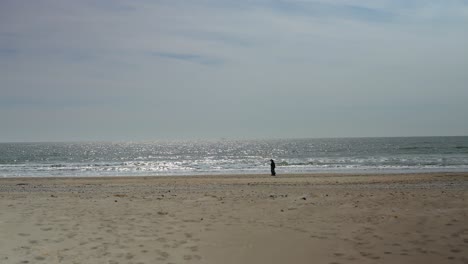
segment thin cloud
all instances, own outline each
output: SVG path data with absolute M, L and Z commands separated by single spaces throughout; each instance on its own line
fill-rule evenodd
M 135 1 L 115 0 L 90 0 L 92 1 L 86 0 L 85 2 L 89 7 L 98 9 L 102 11 L 109 12 L 121 13 L 124 12 L 132 12 L 137 11 L 137 7 L 131 4 Z
M 191 62 L 204 65 L 215 65 L 222 64 L 223 60 L 215 58 L 199 55 L 201 54 L 195 54 L 177 53 L 157 52 L 153 52 L 152 55 L 162 58 L 169 59 L 184 61 Z
M 1 48 L 0 46 L 0 57 L 14 57 L 20 52 L 17 49 L 13 48 Z
M 275 1 L 269 7 L 278 12 L 293 15 L 309 16 L 312 17 L 349 19 L 372 22 L 387 22 L 392 20 L 396 15 L 387 10 L 383 10 L 359 5 L 352 5 L 331 3 L 319 2 L 291 1 Z

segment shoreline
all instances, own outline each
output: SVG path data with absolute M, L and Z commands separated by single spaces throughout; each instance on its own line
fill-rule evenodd
M 269 168 L 264 168 L 266 169 L 248 172 L 244 171 L 220 171 L 189 173 L 185 173 L 181 172 L 177 173 L 153 173 L 155 174 L 147 173 L 121 174 L 122 173 L 94 174 L 80 174 L 57 174 L 53 171 L 48 172 L 35 175 L 20 174 L 14 175 L 7 175 L 9 174 L 0 175 L 0 179 L 21 178 L 66 178 L 70 177 L 79 178 L 101 178 L 136 177 L 211 177 L 234 176 L 256 176 L 269 175 Z M 413 169 L 344 169 L 340 170 L 332 169 L 296 171 L 292 170 L 282 170 L 281 166 L 277 166 L 277 176 L 300 175 L 373 175 L 377 174 L 382 175 L 420 174 L 449 173 L 468 173 L 468 168 L 433 168 L 429 169 L 425 168 Z
M 205 172 L 195 173 L 153 174 L 104 174 L 98 175 L 72 174 L 54 175 L 54 172 L 43 174 L 39 174 L 35 176 L 27 175 L 0 175 L 0 179 L 23 178 L 110 178 L 143 177 L 220 177 L 227 176 L 225 177 L 238 176 L 262 176 L 269 175 L 269 169 L 264 169 L 266 170 L 251 172 Z M 406 170 L 396 169 L 386 169 L 382 170 L 376 169 L 336 170 L 328 170 L 306 171 L 303 172 L 299 171 L 292 171 L 284 172 L 280 170 L 277 174 L 278 176 L 303 175 L 311 175 L 309 176 L 318 175 L 351 175 L 349 176 L 358 175 L 394 175 L 433 174 L 459 174 L 468 173 L 468 168 L 461 168 L 459 169 L 410 169 Z
M 22 177 L 0 178 L 0 195 L 2 191 L 2 187 L 9 186 L 13 189 L 15 184 L 24 188 L 30 184 L 75 184 L 143 184 L 154 185 L 159 183 L 167 185 L 169 184 L 178 185 L 226 184 L 245 185 L 262 183 L 279 185 L 286 184 L 305 185 L 309 186 L 318 185 L 333 185 L 335 186 L 353 184 L 395 184 L 416 183 L 420 184 L 424 182 L 441 183 L 455 179 L 468 185 L 468 172 L 464 173 L 460 172 L 446 172 L 442 173 L 432 172 L 430 173 L 372 174 L 342 174 L 338 173 L 296 174 L 284 174 L 273 176 L 266 174 L 231 174 L 209 175 L 192 175 L 170 176 L 110 176 L 88 177 L 62 176 L 64 177 Z
M 468 263 L 468 228 L 466 221 L 468 214 L 468 173 L 421 173 L 393 175 L 377 174 L 369 175 L 353 174 L 290 174 L 273 177 L 269 175 L 227 175 L 146 177 L 142 176 L 124 177 L 0 178 L 0 262 L 8 264 L 25 263 L 201 263 L 213 264 L 222 263 L 271 263 L 275 264 L 290 263 Z
M 274 178 L 289 177 L 313 177 L 336 176 L 364 176 L 381 175 L 388 176 L 395 175 L 393 176 L 404 175 L 441 175 L 439 174 L 448 175 L 468 175 L 468 171 L 420 171 L 416 170 L 407 172 L 397 171 L 381 171 L 377 172 L 373 171 L 343 172 L 337 172 L 333 171 L 327 172 L 305 172 L 279 173 L 275 176 L 271 176 L 268 172 L 260 173 L 223 173 L 213 174 L 209 173 L 205 174 L 172 174 L 156 175 L 158 174 L 150 175 L 116 175 L 78 176 L 71 175 L 55 176 L 4 176 L 0 177 L 0 180 L 5 179 L 48 179 L 67 178 L 90 179 L 94 179 L 107 178 L 111 179 L 128 178 L 190 178 L 209 177 L 213 178 L 232 177 L 270 177 Z

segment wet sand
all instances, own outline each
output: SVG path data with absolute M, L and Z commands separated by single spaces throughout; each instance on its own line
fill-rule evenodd
M 468 173 L 430 173 L 432 174 L 348 175 L 329 174 L 321 175 L 281 175 L 273 177 L 267 175 L 166 177 L 65 178 L 30 178 L 0 179 L 0 263 L 165 263 L 233 263 L 468 263 Z

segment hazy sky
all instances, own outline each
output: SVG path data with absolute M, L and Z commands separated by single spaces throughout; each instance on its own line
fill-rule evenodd
M 219 138 L 284 138 L 309 137 L 464 135 L 468 134 L 468 0 L 291 0 L 277 1 L 255 0 L 26 0 L 0 0 L 0 141 L 137 140 Z

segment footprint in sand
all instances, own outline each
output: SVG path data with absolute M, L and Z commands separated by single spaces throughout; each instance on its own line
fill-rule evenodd
M 159 242 L 163 242 L 161 243 L 167 242 L 167 239 L 163 237 L 159 237 L 161 238 L 155 239 Z
M 41 256 L 37 256 L 36 255 L 35 260 L 39 260 L 40 261 L 45 260 L 45 257 Z
M 198 246 L 193 246 L 191 247 L 187 247 L 193 252 L 199 251 L 198 250 Z
M 194 259 L 197 260 L 201 260 L 202 258 L 201 256 L 197 255 L 184 255 L 183 259 L 187 261 L 190 260 Z
M 159 250 L 156 250 L 156 252 L 160 257 L 161 258 L 164 260 L 168 258 L 170 256 L 168 252 L 163 251 Z

